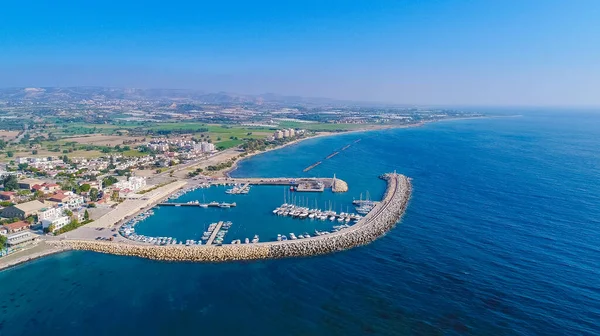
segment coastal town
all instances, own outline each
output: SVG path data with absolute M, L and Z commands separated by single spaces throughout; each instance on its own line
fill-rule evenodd
M 163 191 L 164 187 L 170 184 L 180 187 L 186 183 L 173 183 L 188 179 L 217 182 L 224 176 L 222 171 L 232 165 L 208 166 L 204 176 L 203 169 L 194 167 L 224 154 L 216 149 L 214 144 L 204 141 L 197 141 L 183 138 L 155 138 L 140 146 L 140 153 L 148 151 L 153 154 L 126 158 L 121 155 L 112 155 L 90 159 L 64 156 L 34 157 L 17 157 L 0 167 L 0 182 L 4 188 L 0 192 L 0 241 L 2 245 L 1 256 L 5 256 L 28 248 L 49 236 L 57 237 L 101 218 L 105 220 L 117 211 L 119 204 L 126 202 L 122 207 L 126 207 L 129 200 L 141 199 L 143 195 L 151 195 L 154 190 Z M 305 130 L 284 129 L 275 131 L 266 141 L 272 142 L 276 140 L 296 140 L 305 135 Z M 173 188 L 158 194 L 159 198 L 169 196 Z M 239 152 L 239 157 L 244 157 L 247 152 Z M 187 174 L 180 173 L 187 168 Z
M 70 90 L 47 88 L 29 88 L 16 91 L 0 91 L 0 111 L 4 112 L 0 129 L 0 264 L 4 267 L 58 251 L 70 240 L 158 246 L 179 244 L 199 246 L 207 243 L 221 245 L 230 226 L 227 221 L 215 223 L 204 233 L 204 239 L 177 240 L 171 237 L 149 237 L 135 233 L 135 223 L 151 216 L 155 206 L 235 207 L 236 203 L 210 201 L 187 204 L 164 203 L 198 188 L 229 184 L 228 194 L 247 194 L 253 184 L 285 185 L 299 192 L 348 191 L 346 182 L 336 177 L 299 179 L 353 146 L 359 146 L 360 138 L 333 151 L 316 162 L 310 162 L 294 176 L 268 179 L 232 179 L 229 174 L 240 161 L 257 154 L 291 145 L 310 138 L 378 129 L 419 126 L 437 120 L 481 117 L 480 114 L 449 110 L 381 106 L 377 107 L 349 106 L 343 102 L 312 103 L 291 98 L 233 97 L 226 94 L 216 96 L 174 91 L 168 93 L 98 88 L 84 88 L 76 95 Z M 311 239 L 345 230 L 364 221 L 376 203 L 372 203 L 358 213 L 328 210 L 285 203 L 273 212 L 285 217 L 336 222 L 330 230 L 279 234 L 274 242 Z M 240 245 L 267 243 L 256 235 L 227 242 Z

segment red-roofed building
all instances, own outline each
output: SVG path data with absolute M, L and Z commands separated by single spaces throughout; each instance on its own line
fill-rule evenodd
M 55 202 L 62 203 L 67 197 L 68 199 L 68 195 L 63 194 L 65 193 L 58 192 L 49 197 L 48 200 L 53 201 L 51 202 Z
M 8 224 L 5 224 L 4 227 L 8 232 L 9 233 L 15 233 L 30 228 L 31 224 L 29 222 L 25 221 L 20 221 L 12 223 Z
M 51 192 L 58 191 L 61 189 L 60 185 L 55 183 L 44 183 L 44 187 L 45 187 L 47 191 Z
M 16 194 L 15 192 L 7 191 L 2 191 L 4 192 L 0 192 L 0 199 L 2 200 L 6 200 L 11 201 L 15 198 Z
M 59 185 L 55 183 L 44 183 L 42 184 L 38 184 L 34 185 L 31 189 L 34 191 L 41 191 L 47 194 L 48 193 L 54 192 L 56 191 L 60 191 L 60 185 Z

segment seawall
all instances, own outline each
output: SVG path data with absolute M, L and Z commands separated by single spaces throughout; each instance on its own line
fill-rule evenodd
M 387 182 L 387 188 L 381 202 L 368 214 L 352 227 L 330 234 L 299 240 L 293 240 L 252 244 L 213 246 L 185 246 L 181 245 L 167 246 L 160 246 L 126 243 L 92 241 L 82 240 L 65 240 L 47 242 L 61 248 L 79 250 L 87 250 L 104 253 L 133 256 L 158 260 L 204 262 L 221 262 L 228 261 L 310 256 L 335 252 L 367 244 L 380 237 L 393 228 L 403 215 L 408 203 L 412 189 L 410 181 L 406 176 L 393 173 L 382 175 Z

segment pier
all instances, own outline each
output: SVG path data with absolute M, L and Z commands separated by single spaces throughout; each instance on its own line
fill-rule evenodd
M 231 203 L 226 203 L 224 202 L 220 203 L 216 202 L 206 203 L 198 203 L 193 202 L 189 203 L 160 203 L 156 204 L 159 206 L 188 207 L 200 207 L 204 208 L 213 207 L 227 208 L 232 207 L 236 207 L 237 204 L 235 202 Z
M 202 245 L 188 246 L 183 245 L 163 246 L 157 246 L 138 243 L 126 243 L 68 239 L 51 241 L 47 242 L 58 248 L 77 250 L 89 250 L 104 253 L 142 257 L 156 260 L 179 261 L 208 262 L 217 262 L 310 256 L 336 252 L 367 244 L 384 235 L 396 225 L 405 212 L 412 190 L 411 182 L 406 176 L 394 173 L 389 173 L 380 177 L 388 182 L 383 199 L 366 215 L 355 224 L 348 228 L 330 234 L 310 237 L 305 239 L 258 243 L 254 244 L 230 244 L 219 246 Z M 220 231 L 215 227 L 215 232 Z
M 208 246 L 212 245 L 213 242 L 224 223 L 223 221 L 219 221 L 217 224 L 217 225 L 213 231 L 212 232 L 209 238 L 206 243 L 207 247 Z
M 296 191 L 303 191 L 322 192 L 327 188 L 332 188 L 339 192 L 347 191 L 347 184 L 342 180 L 334 176 L 333 178 L 290 178 L 286 177 L 278 178 L 231 178 L 224 180 L 219 180 L 211 182 L 213 184 L 236 184 L 259 185 L 288 186 L 294 187 Z M 337 186 L 346 186 L 345 188 L 340 189 L 334 188 Z

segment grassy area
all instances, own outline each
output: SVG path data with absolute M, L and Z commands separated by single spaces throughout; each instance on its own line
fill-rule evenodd
M 122 152 L 121 154 L 124 156 L 129 157 L 139 157 L 143 156 L 148 155 L 148 153 L 144 153 L 137 150 L 132 149 L 132 150 Z
M 223 141 L 217 142 L 216 145 L 219 149 L 220 148 L 226 149 L 238 146 L 244 142 L 243 140 L 225 140 Z

